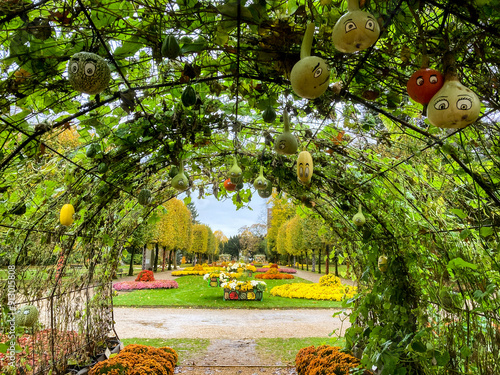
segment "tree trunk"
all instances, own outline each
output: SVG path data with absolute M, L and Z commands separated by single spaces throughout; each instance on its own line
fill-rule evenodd
M 313 248 L 312 253 L 312 266 L 311 270 L 312 272 L 316 272 L 316 266 L 315 268 L 316 264 L 315 251 Z
M 133 272 L 134 258 L 136 250 L 135 245 L 131 250 L 131 258 L 129 267 L 128 276 L 133 276 Z
M 155 245 L 155 253 L 153 265 L 153 272 L 157 272 L 158 259 L 159 255 L 159 246 L 157 242 Z
M 169 254 L 168 265 L 168 270 L 172 270 L 172 264 L 173 250 L 170 250 Z
M 326 246 L 326 258 L 325 271 L 325 275 L 328 275 L 329 273 L 329 257 L 330 249 L 328 243 Z
M 174 249 L 173 252 L 173 269 L 176 270 L 178 269 L 177 264 L 177 255 L 176 252 L 178 251 Z
M 322 251 L 321 250 L 323 249 L 319 248 L 318 253 L 318 273 L 321 274 L 321 255 Z
M 335 265 L 335 276 L 338 277 L 339 277 L 338 270 L 338 254 L 336 250 L 335 253 L 334 259 Z
M 163 251 L 162 254 L 162 272 L 163 272 L 165 268 L 166 256 L 166 249 L 164 246 L 162 250 Z

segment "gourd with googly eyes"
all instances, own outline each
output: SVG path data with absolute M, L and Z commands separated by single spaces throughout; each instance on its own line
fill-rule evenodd
M 350 53 L 366 49 L 373 45 L 377 40 L 380 34 L 380 28 L 378 23 L 374 16 L 367 12 L 360 10 L 358 0 L 348 0 L 348 12 L 339 19 L 335 25 L 332 34 L 332 38 L 335 48 L 341 52 Z
M 462 128 L 476 121 L 480 114 L 481 104 L 477 95 L 471 90 L 460 83 L 456 69 L 454 65 L 454 57 L 448 53 L 444 58 L 445 62 L 444 65 L 450 64 L 451 66 L 445 68 L 445 81 L 441 89 L 433 96 L 428 105 L 427 112 L 428 119 L 431 124 L 437 127 L 444 128 Z M 453 60 L 451 63 L 446 63 L 446 59 Z
M 324 59 L 316 56 L 310 56 L 315 27 L 314 23 L 308 23 L 301 47 L 300 60 L 293 66 L 290 76 L 290 80 L 293 91 L 300 97 L 308 99 L 315 99 L 324 93 L 328 87 L 330 79 L 330 68 Z
M 304 184 L 309 185 L 311 181 L 313 173 L 313 161 L 312 157 L 310 153 L 306 151 L 300 151 L 297 161 L 297 177 L 300 182 Z
M 444 83 L 444 77 L 440 72 L 434 69 L 423 68 L 416 71 L 410 78 L 407 83 L 407 92 L 412 99 L 417 102 L 424 105 L 428 104 L 431 99 L 442 87 Z
M 72 56 L 68 64 L 68 75 L 69 81 L 73 88 L 77 91 L 91 95 L 98 94 L 108 87 L 111 76 L 110 68 L 104 59 L 97 54 L 86 52 L 79 52 Z
M 297 140 L 294 135 L 290 132 L 290 128 L 289 117 L 286 109 L 283 113 L 284 126 L 284 130 L 281 134 L 277 136 L 274 142 L 274 147 L 275 151 L 279 154 L 286 155 L 291 155 L 296 153 L 298 146 Z

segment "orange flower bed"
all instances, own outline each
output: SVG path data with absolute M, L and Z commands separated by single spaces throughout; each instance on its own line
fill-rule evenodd
M 294 277 L 293 275 L 280 273 L 277 268 L 271 267 L 266 273 L 254 275 L 256 279 L 293 279 Z
M 350 370 L 359 368 L 361 362 L 357 358 L 349 354 L 339 351 L 340 347 L 334 347 L 327 345 L 321 345 L 316 348 L 312 346 L 300 349 L 296 357 L 296 369 L 298 375 L 347 375 L 351 374 Z M 363 374 L 366 375 L 371 375 L 371 371 L 365 370 Z
M 126 346 L 118 355 L 104 361 L 99 362 L 90 369 L 89 375 L 154 375 L 173 375 L 175 366 L 178 359 L 178 355 L 172 348 L 166 347 L 157 348 L 149 346 L 136 344 Z

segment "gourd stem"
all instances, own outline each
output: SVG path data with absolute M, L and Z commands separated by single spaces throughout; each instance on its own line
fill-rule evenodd
M 181 173 L 184 172 L 184 163 L 182 159 L 181 158 L 180 163 L 179 169 Z
M 362 206 L 360 202 L 358 209 L 358 213 L 362 213 Z
M 359 0 L 348 0 L 348 11 L 350 12 L 355 11 L 360 9 L 359 4 Z
M 423 53 L 422 55 L 421 64 L 421 69 L 427 69 L 429 66 L 429 56 L 427 54 Z
M 263 177 L 263 167 L 261 164 L 260 168 L 260 172 L 259 176 L 262 177 Z
M 443 70 L 444 76 L 446 81 L 458 80 L 458 76 L 455 57 L 453 53 L 449 51 L 443 57 Z
M 288 112 L 285 110 L 283 113 L 284 127 L 284 131 L 282 132 L 290 132 L 289 125 L 289 119 Z
M 313 39 L 313 37 L 315 29 L 315 24 L 313 23 L 308 23 L 306 29 L 301 46 L 300 57 L 302 59 L 311 55 L 311 51 Z

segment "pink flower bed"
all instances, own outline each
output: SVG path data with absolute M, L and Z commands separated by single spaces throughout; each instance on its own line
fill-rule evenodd
M 297 271 L 295 269 L 285 268 L 279 268 L 278 271 L 282 273 L 296 273 Z M 266 272 L 270 269 L 268 268 L 257 268 L 256 272 Z
M 145 282 L 141 281 L 130 281 L 118 282 L 113 284 L 113 288 L 118 291 L 125 290 L 125 291 L 130 290 L 153 289 L 165 289 L 178 288 L 178 283 L 173 280 L 158 280 L 154 281 Z

